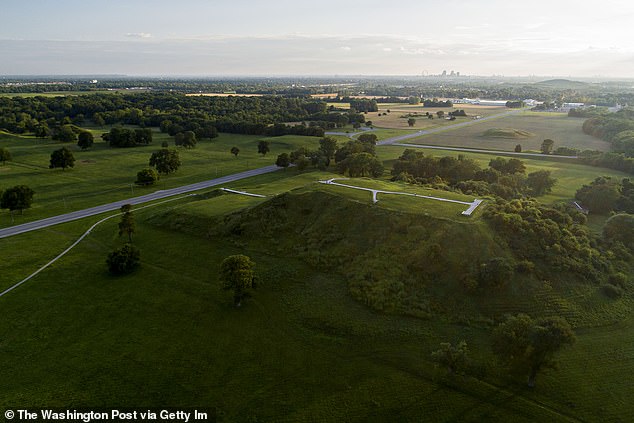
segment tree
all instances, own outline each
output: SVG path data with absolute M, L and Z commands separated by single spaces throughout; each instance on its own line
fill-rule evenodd
M 552 151 L 554 145 L 554 141 L 551 139 L 546 139 L 542 142 L 541 147 L 541 152 L 544 154 L 550 154 Z
M 528 387 L 534 387 L 537 374 L 545 367 L 555 367 L 554 355 L 565 346 L 575 343 L 575 335 L 567 321 L 563 318 L 557 317 L 535 321 L 530 317 L 524 314 L 510 317 L 493 331 L 492 344 L 493 350 L 500 360 L 515 373 L 528 375 Z
M 455 347 L 450 343 L 441 343 L 439 349 L 431 353 L 431 357 L 433 361 L 447 368 L 448 371 L 452 374 L 460 374 L 464 372 L 468 363 L 468 349 L 466 341 L 462 340 Z
M 75 158 L 70 150 L 65 147 L 61 148 L 61 149 L 53 151 L 50 157 L 50 161 L 49 168 L 53 169 L 56 168 L 61 168 L 64 170 L 69 167 L 74 167 Z
M 137 178 L 134 184 L 147 186 L 155 184 L 159 180 L 159 176 L 156 170 L 152 168 L 145 168 L 137 173 Z
M 34 191 L 26 185 L 19 185 L 7 189 L 3 192 L 0 201 L 0 208 L 5 209 L 9 209 L 13 219 L 13 211 L 19 210 L 22 215 L 23 210 L 31 207 Z
M 606 214 L 615 208 L 617 202 L 621 196 L 619 189 L 619 184 L 610 177 L 598 177 L 589 185 L 584 185 L 575 193 L 575 198 L 582 202 L 583 205 L 588 208 L 591 212 L 599 214 Z
M 240 149 L 236 146 L 235 146 L 231 148 L 231 154 L 232 154 L 237 158 L 240 151 Z
M 258 144 L 258 153 L 263 155 L 264 157 L 270 150 L 270 141 L 266 140 L 260 140 Z
M 122 247 L 111 252 L 108 256 L 106 262 L 110 273 L 114 275 L 121 275 L 130 273 L 139 266 L 140 258 L 140 250 L 133 245 L 128 243 Z
M 278 156 L 276 162 L 276 166 L 284 168 L 287 168 L 290 164 L 290 158 L 288 154 L 287 153 L 283 153 L 279 155 Z
M 324 137 L 319 140 L 319 150 L 325 158 L 326 162 L 326 166 L 330 166 L 330 162 L 334 155 L 337 149 L 337 142 L 335 138 L 329 137 Z
M 6 162 L 7 161 L 11 161 L 12 159 L 12 157 L 10 151 L 5 148 L 0 148 L 0 162 L 2 162 L 3 166 Z
M 494 257 L 486 263 L 481 265 L 479 271 L 479 277 L 483 287 L 500 288 L 505 286 L 513 276 L 514 272 L 513 266 L 511 264 L 506 258 L 500 257 Z
M 89 148 L 93 145 L 94 141 L 94 138 L 92 133 L 88 131 L 81 131 L 78 137 L 78 141 L 77 145 L 83 150 L 85 150 Z
M 224 259 L 221 265 L 219 278 L 222 284 L 223 290 L 232 290 L 234 294 L 234 306 L 239 307 L 247 289 L 251 288 L 255 288 L 256 275 L 254 271 L 255 263 L 247 256 L 239 254 L 230 256 Z
M 369 133 L 365 133 L 358 136 L 357 139 L 359 142 L 370 145 L 375 146 L 378 140 L 376 134 Z
M 556 179 L 551 177 L 551 172 L 546 170 L 542 170 L 534 172 L 528 174 L 525 183 L 533 195 L 542 195 L 547 192 L 550 192 L 552 188 L 557 181 Z
M 408 125 L 411 127 L 413 127 L 415 125 L 416 121 L 416 119 L 411 117 L 407 120 Z
M 442 118 L 444 115 L 444 111 L 440 110 L 442 111 L 437 111 L 436 114 L 438 117 L 438 118 Z
M 121 214 L 121 220 L 118 225 L 119 229 L 119 237 L 125 234 L 128 235 L 129 242 L 132 242 L 132 235 L 135 231 L 135 225 L 134 218 L 132 214 L 132 209 L 130 204 L 125 204 L 120 208 Z
M 63 142 L 73 142 L 77 141 L 77 135 L 72 125 L 68 124 L 62 126 L 56 130 L 53 136 L 53 139 Z
M 367 176 L 378 177 L 382 175 L 384 170 L 382 163 L 373 155 L 365 152 L 354 153 L 338 164 L 339 171 L 342 173 L 347 173 L 351 177 L 360 177 Z
M 616 214 L 608 219 L 603 229 L 603 237 L 609 242 L 622 242 L 627 247 L 634 250 L 634 215 L 628 214 Z
M 45 138 L 51 135 L 51 131 L 48 125 L 44 123 L 41 123 L 34 128 L 34 135 L 38 138 Z
M 175 172 L 180 167 L 181 163 L 178 152 L 179 151 L 167 149 L 162 149 L 152 154 L 149 161 L 149 166 L 156 168 L 159 174 L 163 174 L 166 175 Z
M 183 132 L 175 134 L 175 145 L 180 146 L 187 148 L 194 148 L 197 142 L 196 136 L 193 131 L 187 131 Z
M 522 146 L 519 144 L 518 143 L 515 147 L 514 151 L 518 153 L 522 152 Z

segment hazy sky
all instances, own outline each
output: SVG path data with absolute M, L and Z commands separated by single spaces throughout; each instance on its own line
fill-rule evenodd
M 0 0 L 0 74 L 96 74 L 163 75 L 315 75 L 381 74 L 410 75 L 454 70 L 466 74 L 606 76 L 634 77 L 634 2 L 627 0 L 588 1 L 548 0 L 513 1 L 509 0 L 402 0 L 398 1 L 294 0 L 229 0 L 136 0 L 57 0 Z

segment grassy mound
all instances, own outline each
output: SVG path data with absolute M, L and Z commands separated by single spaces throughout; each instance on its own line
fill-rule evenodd
M 515 139 L 525 139 L 536 135 L 527 131 L 510 128 L 492 128 L 485 131 L 482 135 L 484 137 L 498 138 Z
M 478 218 L 467 220 L 456 217 L 440 217 L 422 213 L 405 212 L 357 201 L 340 192 L 321 189 L 301 188 L 230 214 L 204 216 L 197 207 L 190 215 L 186 209 L 154 218 L 154 224 L 212 239 L 226 239 L 239 248 L 259 251 L 272 256 L 297 258 L 322 272 L 344 276 L 349 291 L 357 300 L 379 311 L 427 318 L 440 315 L 452 321 L 487 324 L 509 313 L 524 312 L 533 315 L 563 315 L 576 326 L 594 326 L 608 320 L 619 320 L 627 303 L 621 301 L 615 306 L 591 283 L 578 274 L 556 270 L 550 264 L 537 260 L 529 273 L 521 269 L 524 262 L 486 222 Z M 515 269 L 503 286 L 489 286 L 478 280 L 482 266 L 494 260 L 503 260 Z

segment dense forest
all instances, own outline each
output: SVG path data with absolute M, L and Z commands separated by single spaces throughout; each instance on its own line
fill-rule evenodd
M 91 122 L 97 126 L 118 124 L 137 125 L 143 127 L 160 127 L 162 131 L 174 135 L 179 132 L 194 131 L 199 138 L 208 137 L 216 131 L 249 134 L 265 134 L 275 136 L 291 134 L 302 135 L 323 136 L 323 129 L 338 127 L 354 122 L 364 123 L 364 116 L 355 112 L 328 111 L 325 102 L 308 98 L 275 96 L 247 97 L 230 96 L 222 97 L 188 96 L 176 93 L 96 94 L 88 96 L 47 97 L 39 96 L 28 98 L 0 98 L 0 129 L 15 133 L 31 132 L 43 137 L 59 132 L 62 127 L 69 124 L 80 125 Z M 301 122 L 310 121 L 309 125 L 304 124 L 284 125 L 283 122 Z

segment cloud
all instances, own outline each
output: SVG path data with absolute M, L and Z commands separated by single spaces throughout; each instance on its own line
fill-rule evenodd
M 127 33 L 126 32 L 125 37 L 131 38 L 144 39 L 152 38 L 152 34 L 148 33 L 141 32 L 139 33 Z
M 480 74 L 535 75 L 626 76 L 634 74 L 633 51 L 598 48 L 590 51 L 587 47 L 560 51 L 541 51 L 521 43 L 510 45 L 501 42 L 487 43 L 470 42 L 456 43 L 421 40 L 408 37 L 386 37 L 382 35 L 346 36 L 306 36 L 290 35 L 286 37 L 234 37 L 226 36 L 216 39 L 178 40 L 136 36 L 123 41 L 32 41 L 0 40 L 0 56 L 6 60 L 0 61 L 0 74 L 104 74 L 153 75 L 297 75 L 417 75 L 424 69 L 432 73 L 440 73 L 444 69 L 453 69 L 467 75 Z

